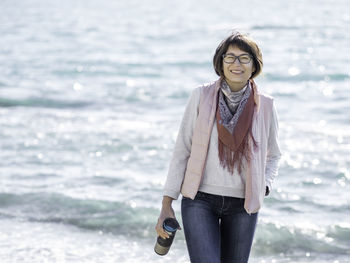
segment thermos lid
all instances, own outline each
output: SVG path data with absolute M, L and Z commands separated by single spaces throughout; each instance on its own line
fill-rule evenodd
M 171 232 L 175 232 L 178 229 L 179 225 L 179 224 L 176 219 L 172 218 L 166 218 L 163 223 L 163 228 L 167 231 Z

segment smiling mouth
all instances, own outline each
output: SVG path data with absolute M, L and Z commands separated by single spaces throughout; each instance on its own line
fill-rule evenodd
M 236 74 L 240 74 L 244 72 L 240 70 L 239 70 L 230 70 L 231 73 Z

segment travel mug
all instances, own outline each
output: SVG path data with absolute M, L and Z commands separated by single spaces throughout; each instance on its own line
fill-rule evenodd
M 158 235 L 157 241 L 154 248 L 155 252 L 159 255 L 163 255 L 162 256 L 167 254 L 170 248 L 172 243 L 175 236 L 175 234 L 179 226 L 179 224 L 176 219 L 172 218 L 166 218 L 163 223 L 163 229 L 169 234 L 169 238 L 166 238 L 164 239 L 159 236 Z

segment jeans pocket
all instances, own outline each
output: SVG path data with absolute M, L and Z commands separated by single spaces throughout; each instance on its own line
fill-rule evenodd
M 215 197 L 214 195 L 203 192 L 199 192 L 199 190 L 196 195 L 195 200 L 200 200 L 204 201 L 209 202 L 215 201 Z
M 206 197 L 205 194 L 205 193 L 198 191 L 195 197 L 195 199 L 202 199 Z

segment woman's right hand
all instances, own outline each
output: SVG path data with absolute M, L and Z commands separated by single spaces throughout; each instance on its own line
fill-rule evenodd
M 171 204 L 169 205 L 163 205 L 158 221 L 155 227 L 155 229 L 158 235 L 159 236 L 165 239 L 165 238 L 169 238 L 169 236 L 163 228 L 163 223 L 166 218 L 174 218 L 176 219 L 174 211 L 171 205 Z M 181 227 L 179 227 L 178 230 L 181 230 Z

